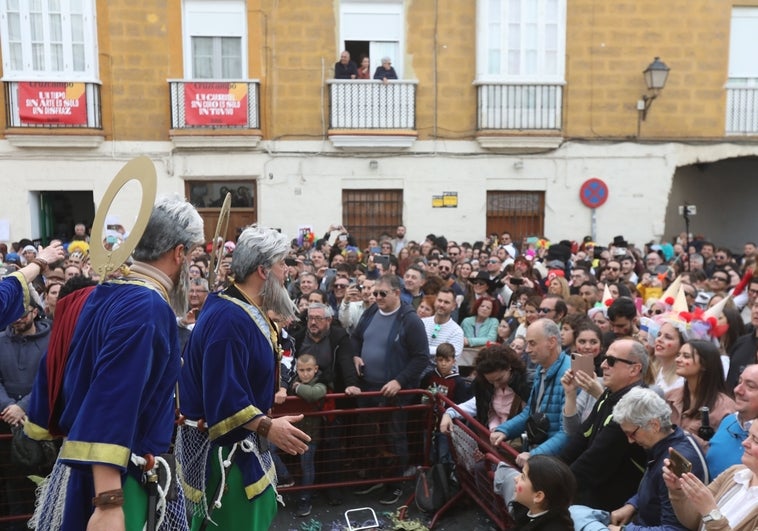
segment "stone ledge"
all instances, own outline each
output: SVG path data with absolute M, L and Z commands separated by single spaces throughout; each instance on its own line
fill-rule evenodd
M 105 137 L 101 135 L 62 135 L 14 134 L 8 134 L 4 137 L 11 146 L 22 148 L 36 148 L 67 149 L 75 148 L 90 149 L 98 148 L 105 141 Z
M 564 141 L 563 137 L 559 136 L 477 136 L 476 140 L 482 148 L 503 153 L 538 153 L 558 149 Z
M 401 135 L 350 135 L 330 134 L 329 139 L 335 148 L 353 151 L 396 151 L 408 149 L 413 145 L 417 138 L 417 134 Z
M 225 136 L 197 135 L 183 135 L 179 136 L 172 136 L 172 142 L 175 150 L 231 150 L 238 151 L 255 149 L 261 141 L 261 136 L 253 135 L 235 136 L 231 135 Z

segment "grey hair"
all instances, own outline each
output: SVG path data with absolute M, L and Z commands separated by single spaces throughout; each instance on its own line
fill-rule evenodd
M 313 310 L 324 310 L 324 316 L 328 318 L 333 318 L 334 314 L 333 308 L 329 305 L 321 303 L 310 303 L 308 307 L 308 311 Z
M 640 374 L 642 380 L 644 376 L 647 372 L 649 366 L 649 362 L 650 358 L 644 346 L 638 341 L 632 340 L 632 344 L 629 353 L 631 357 L 641 364 L 641 370 Z
M 204 242 L 203 220 L 193 206 L 188 202 L 177 197 L 173 198 L 164 197 L 159 199 L 155 204 L 144 232 L 133 253 L 134 260 L 149 262 L 157 260 L 167 252 L 180 245 L 185 245 L 185 254 L 189 253 L 192 248 Z
M 290 248 L 290 243 L 286 235 L 270 228 L 253 225 L 244 229 L 239 237 L 232 257 L 231 270 L 234 277 L 238 282 L 242 282 L 260 267 L 268 270 L 276 263 L 282 260 L 288 255 Z
M 537 320 L 541 326 L 542 332 L 545 338 L 548 338 L 552 337 L 556 339 L 559 345 L 561 344 L 560 333 L 560 329 L 556 323 L 550 319 L 544 318 Z
M 383 57 L 382 57 L 381 61 L 382 63 L 389 62 L 391 63 L 391 58 L 387 56 Z
M 205 291 L 209 291 L 209 287 L 208 282 L 206 279 L 202 278 L 195 278 L 190 280 L 190 285 L 193 286 L 198 286 L 205 290 Z
M 654 420 L 659 420 L 662 429 L 668 429 L 672 427 L 671 416 L 671 408 L 667 402 L 654 391 L 650 389 L 639 387 L 635 387 L 625 394 L 616 405 L 613 410 L 613 419 L 616 423 L 620 424 L 625 422 L 637 426 L 644 427 Z

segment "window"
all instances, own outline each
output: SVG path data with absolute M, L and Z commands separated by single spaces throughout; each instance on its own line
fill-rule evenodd
M 185 75 L 192 79 L 214 79 L 241 80 L 247 77 L 246 66 L 246 19 L 245 2 L 241 0 L 184 0 Z
M 758 29 L 758 7 L 733 7 L 732 13 L 730 39 L 729 66 L 727 86 L 726 127 L 726 134 L 758 134 L 758 64 L 754 59 Z
M 4 79 L 9 81 L 36 80 L 97 81 L 97 48 L 94 0 L 0 0 L 0 34 L 3 63 Z
M 367 189 L 363 190 L 342 190 L 342 222 L 361 248 L 365 248 L 369 239 L 376 238 L 384 232 L 393 234 L 398 225 L 402 225 L 403 203 L 403 190 L 396 190 Z
M 381 66 L 381 58 L 389 57 L 399 79 L 403 79 L 403 37 L 404 33 L 403 4 L 400 0 L 371 1 L 373 2 L 345 1 L 341 3 L 340 23 L 341 41 L 345 49 L 350 52 L 352 61 L 359 65 L 361 56 L 365 55 L 370 58 L 370 66 L 371 78 L 377 67 Z M 340 49 L 335 56 L 339 56 Z
M 211 241 L 218 225 L 221 207 L 227 194 L 231 193 L 231 207 L 228 225 L 226 232 L 223 236 L 225 240 L 234 240 L 245 227 L 257 222 L 257 211 L 256 180 L 220 180 L 218 181 L 186 181 L 186 192 L 191 202 L 203 219 L 206 241 Z
M 566 0 L 478 0 L 477 80 L 564 82 L 566 26 Z
M 487 191 L 487 234 L 500 234 L 505 231 L 510 232 L 514 242 L 521 242 L 523 238 L 531 236 L 542 236 L 544 229 L 544 192 L 522 191 Z

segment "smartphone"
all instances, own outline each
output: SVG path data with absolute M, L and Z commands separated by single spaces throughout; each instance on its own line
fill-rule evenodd
M 691 462 L 675 449 L 671 448 L 669 451 L 670 468 L 675 475 L 679 477 L 686 473 L 691 472 L 692 466 Z
M 571 353 L 571 369 L 574 373 L 578 370 L 580 370 L 591 376 L 595 374 L 594 362 L 594 358 L 591 356 L 584 356 L 577 353 Z
M 389 256 L 385 255 L 378 255 L 380 256 L 375 256 L 374 259 L 375 264 L 381 264 L 384 272 L 390 271 L 389 270 L 390 260 Z
M 369 250 L 371 254 L 379 254 L 381 250 L 380 247 L 371 247 Z
M 510 282 L 511 284 L 515 285 L 519 285 L 523 284 L 523 278 L 515 277 L 511 277 Z

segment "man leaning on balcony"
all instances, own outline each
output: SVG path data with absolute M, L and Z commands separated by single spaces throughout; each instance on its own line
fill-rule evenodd
M 356 79 L 358 74 L 356 64 L 350 60 L 350 53 L 347 51 L 341 51 L 340 60 L 335 63 L 334 74 L 335 79 Z

